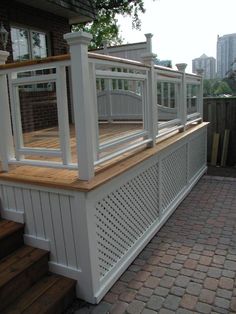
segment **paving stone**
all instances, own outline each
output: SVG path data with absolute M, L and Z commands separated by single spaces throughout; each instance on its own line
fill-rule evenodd
M 173 314 L 176 312 L 166 309 L 162 308 L 164 309 L 162 309 L 157 313 L 161 314 Z M 154 312 L 156 313 L 158 312 Z
M 179 314 L 193 314 L 193 312 L 186 309 L 181 308 L 177 310 L 176 313 Z
M 141 313 L 145 306 L 145 303 L 141 301 L 135 300 L 133 301 L 131 301 L 133 302 L 129 304 L 126 310 L 127 313 L 132 314 L 137 314 Z
M 127 290 L 125 291 L 119 295 L 119 298 L 121 301 L 128 302 L 128 303 L 132 301 L 133 299 L 134 301 L 135 296 L 137 292 L 137 291 L 129 289 L 125 289 Z
M 143 283 L 139 281 L 133 280 L 132 280 L 128 283 L 128 287 L 133 289 L 138 290 L 142 287 Z
M 218 297 L 216 297 L 214 303 L 216 306 L 224 309 L 229 309 L 230 307 L 230 301 L 226 299 Z
M 183 296 L 185 292 L 185 289 L 180 287 L 174 286 L 171 288 L 171 293 L 177 296 Z
M 180 302 L 181 300 L 181 298 L 174 295 L 168 295 L 167 298 L 166 297 L 163 305 L 168 309 L 173 310 L 177 310 Z
M 197 298 L 197 297 L 187 294 L 185 294 L 182 299 L 181 301 L 181 305 L 182 307 L 187 309 L 190 310 L 194 310 L 195 307 L 198 299 Z
M 171 269 L 179 270 L 184 266 L 181 264 L 177 263 L 173 263 L 170 265 Z
M 166 264 L 170 264 L 174 261 L 175 257 L 176 256 L 168 255 L 164 255 L 161 260 L 162 263 Z
M 157 287 L 154 292 L 156 294 L 160 296 L 163 296 L 164 297 L 168 295 L 169 291 L 169 289 L 162 287 Z
M 138 292 L 138 294 L 148 297 L 149 297 L 153 294 L 153 290 L 148 288 L 142 287 Z
M 219 280 L 214 278 L 207 277 L 204 282 L 204 287 L 207 289 L 212 290 L 216 290 L 218 285 Z
M 144 302 L 145 304 L 149 301 L 149 297 L 137 294 L 135 298 L 137 300 Z
M 183 268 L 180 270 L 180 274 L 183 275 L 190 277 L 193 276 L 194 270 Z
M 161 278 L 159 285 L 163 287 L 170 288 L 171 288 L 175 280 L 175 278 L 168 276 L 165 275 L 165 276 Z
M 213 258 L 213 263 L 218 264 L 224 264 L 225 261 L 225 257 L 220 255 L 214 255 Z
M 177 277 L 179 273 L 179 271 L 172 269 L 166 269 L 166 275 L 173 277 Z
M 206 278 L 207 274 L 203 272 L 198 271 L 194 271 L 193 275 L 191 275 L 195 278 L 202 280 Z
M 123 302 L 119 302 L 115 304 L 114 304 L 111 309 L 109 313 L 110 314 L 124 314 L 128 306 L 128 303 Z
M 198 263 L 202 265 L 209 266 L 211 264 L 212 258 L 207 256 L 201 256 L 198 262 L 200 262 Z
M 164 276 L 166 271 L 166 269 L 161 267 L 158 267 L 154 272 L 153 270 L 152 275 L 160 278 Z
M 182 275 L 180 275 L 176 278 L 175 283 L 175 285 L 182 287 L 187 287 L 190 281 L 190 278 L 186 276 Z
M 234 261 L 226 260 L 224 264 L 224 268 L 226 268 L 228 270 L 236 271 L 236 262 Z
M 234 297 L 231 299 L 230 308 L 231 310 L 235 312 L 236 312 L 236 297 Z
M 234 280 L 230 278 L 225 277 L 221 277 L 219 281 L 219 287 L 225 289 L 229 290 L 232 289 L 233 289 L 234 284 Z
M 187 259 L 184 264 L 184 267 L 187 268 L 192 269 L 196 269 L 197 265 L 197 261 L 192 259 Z
M 231 278 L 235 278 L 236 277 L 236 273 L 234 271 L 228 270 L 223 269 L 222 272 L 222 276 Z
M 209 268 L 207 266 L 203 265 L 197 265 L 196 270 L 199 271 L 204 272 L 208 272 Z
M 155 314 L 158 312 L 148 309 L 144 309 L 142 312 L 142 314 Z
M 213 304 L 214 302 L 215 296 L 215 292 L 207 289 L 202 289 L 199 297 L 199 300 L 205 303 L 209 304 Z
M 136 279 L 134 280 L 143 282 L 147 280 L 147 279 L 150 275 L 150 273 L 145 271 L 140 271 L 131 279 Z
M 121 276 L 120 280 L 126 282 L 128 282 L 132 280 L 136 275 L 136 273 L 135 272 L 127 271 Z
M 222 270 L 218 268 L 214 267 L 209 267 L 209 269 L 207 273 L 208 276 L 214 278 L 220 278 L 222 274 Z
M 145 286 L 149 288 L 156 288 L 158 285 L 160 281 L 160 279 L 159 278 L 154 276 L 150 276 L 144 283 L 144 287 Z
M 127 287 L 127 283 L 126 283 L 119 281 L 115 283 L 111 289 L 112 292 L 119 294 L 123 292 L 126 288 Z
M 187 287 L 186 292 L 192 295 L 194 295 L 198 296 L 200 293 L 202 286 L 201 284 L 190 282 Z
M 103 302 L 99 303 L 96 307 L 94 307 L 90 313 L 95 314 L 100 314 L 109 313 L 110 309 L 112 308 L 112 304 L 106 303 L 107 302 Z
M 218 288 L 216 293 L 217 295 L 218 296 L 223 298 L 230 299 L 232 298 L 232 291 Z
M 162 297 L 153 295 L 149 300 L 146 305 L 147 307 L 148 308 L 154 310 L 160 310 L 165 299 Z
M 211 313 L 212 309 L 212 308 L 213 307 L 208 304 L 200 302 L 197 302 L 196 307 L 196 311 L 200 313 L 208 314 Z
M 112 292 L 108 292 L 103 299 L 105 302 L 111 303 L 115 303 L 118 299 L 118 294 L 116 294 Z

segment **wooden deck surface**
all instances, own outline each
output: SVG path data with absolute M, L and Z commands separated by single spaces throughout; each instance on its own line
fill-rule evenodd
M 141 162 L 154 155 L 158 152 L 166 148 L 170 145 L 182 139 L 192 133 L 204 127 L 206 127 L 207 123 L 202 123 L 189 127 L 184 133 L 176 133 L 170 137 L 159 140 L 155 147 L 146 149 L 145 147 L 141 147 L 131 152 L 125 154 L 96 168 L 96 175 L 91 181 L 83 181 L 78 179 L 78 170 L 71 170 L 28 166 L 19 166 L 11 165 L 8 173 L 0 172 L 0 180 L 5 180 L 52 187 L 55 188 L 72 189 L 84 191 L 88 191 L 93 189 Z M 37 136 L 38 138 L 38 145 L 45 134 L 38 134 L 34 131 L 34 140 L 29 135 L 28 139 L 29 143 L 33 140 L 31 144 L 37 142 Z M 111 134 L 108 125 L 104 127 L 103 131 L 101 131 L 100 135 L 108 139 Z M 124 125 L 123 126 L 117 125 L 116 132 L 120 129 L 120 132 L 128 132 Z M 55 130 L 48 130 L 47 132 L 53 136 Z M 58 145 L 58 142 L 54 141 L 54 145 Z M 135 123 L 133 127 L 135 130 Z M 50 141 L 46 142 L 50 144 Z M 113 130 L 115 133 L 115 128 Z

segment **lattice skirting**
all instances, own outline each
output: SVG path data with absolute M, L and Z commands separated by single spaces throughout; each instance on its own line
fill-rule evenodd
M 191 133 L 158 152 L 153 156 L 95 189 L 89 192 L 69 191 L 4 181 L 0 182 L 1 215 L 6 218 L 25 223 L 25 240 L 28 244 L 50 250 L 50 270 L 78 280 L 77 296 L 91 303 L 97 303 L 142 250 L 168 218 L 206 170 L 206 126 Z

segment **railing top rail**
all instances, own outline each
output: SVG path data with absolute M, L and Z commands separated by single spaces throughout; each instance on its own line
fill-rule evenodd
M 144 63 L 138 61 L 126 59 L 118 57 L 106 55 L 104 55 L 96 53 L 89 52 L 88 54 L 89 58 L 90 58 L 107 61 L 115 62 L 123 64 L 136 66 L 141 67 L 150 68 L 150 66 Z
M 170 77 L 173 77 L 173 75 L 181 75 L 182 72 L 179 71 L 175 69 L 171 68 L 158 65 L 154 65 L 155 70 L 159 71 L 161 75 L 166 74 L 166 76 L 170 75 Z M 191 78 L 201 79 L 201 76 L 198 75 L 193 73 L 186 73 L 186 76 L 193 77 Z
M 70 55 L 68 54 L 63 54 L 65 55 L 53 56 L 49 57 L 35 60 L 30 60 L 18 62 L 4 64 L 0 65 L 0 70 L 6 70 L 11 69 L 22 68 L 28 66 L 32 66 L 42 64 L 47 64 L 53 62 L 58 62 L 63 61 L 70 60 Z

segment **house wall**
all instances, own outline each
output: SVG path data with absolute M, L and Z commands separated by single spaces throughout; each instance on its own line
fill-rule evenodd
M 29 6 L 19 3 L 13 0 L 10 1 L 6 0 L 0 0 L 0 21 L 2 21 L 6 30 L 10 32 L 10 26 L 16 24 L 27 26 L 41 30 L 49 32 L 50 38 L 51 54 L 56 55 L 63 54 L 67 52 L 67 47 L 66 43 L 63 38 L 63 34 L 68 33 L 70 29 L 69 23 L 67 19 Z M 9 61 L 12 61 L 12 53 L 11 40 L 9 37 L 7 48 L 6 50 L 10 52 Z M 4 49 L 3 48 L 0 43 L 0 49 Z

